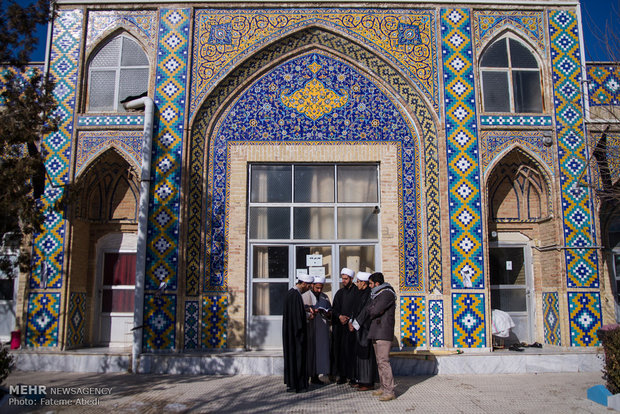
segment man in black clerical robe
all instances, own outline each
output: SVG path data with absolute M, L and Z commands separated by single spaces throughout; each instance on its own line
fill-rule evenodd
M 338 376 L 338 384 L 344 384 L 349 380 L 352 386 L 355 384 L 355 367 L 356 361 L 355 350 L 356 336 L 355 332 L 350 332 L 348 324 L 349 320 L 353 315 L 355 308 L 358 288 L 353 284 L 354 271 L 344 267 L 341 271 L 342 283 L 342 288 L 337 291 L 334 297 L 332 309 L 332 353 L 334 360 L 332 366 L 333 371 L 331 375 Z
M 310 309 L 310 316 L 306 312 L 301 295 L 310 289 L 313 278 L 312 276 L 300 274 L 296 285 L 287 292 L 285 299 L 283 313 L 282 337 L 284 360 L 284 382 L 287 386 L 287 391 L 292 392 L 305 392 L 308 388 L 307 355 L 307 318 L 313 316 Z

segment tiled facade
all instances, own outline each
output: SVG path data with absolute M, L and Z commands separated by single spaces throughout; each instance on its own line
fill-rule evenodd
M 584 109 L 580 83 L 583 75 L 576 7 L 542 1 L 521 5 L 460 3 L 447 8 L 443 2 L 378 9 L 368 2 L 367 7 L 239 8 L 180 2 L 173 7 L 153 1 L 141 11 L 103 2 L 95 7 L 78 7 L 62 0 L 53 25 L 49 71 L 55 76 L 60 130 L 42 139 L 50 181 L 46 184 L 47 204 L 62 196 L 62 184 L 79 179 L 110 149 L 134 171 L 140 171 L 144 117 L 143 113 L 87 113 L 88 65 L 100 44 L 121 31 L 136 38 L 151 62 L 148 96 L 156 102 L 149 190 L 142 337 L 142 352 L 194 351 L 245 347 L 250 289 L 248 257 L 247 168 L 248 163 L 378 163 L 381 173 L 380 260 L 377 270 L 382 270 L 399 294 L 396 335 L 405 348 L 491 348 L 491 293 L 489 249 L 492 231 L 514 232 L 514 220 L 497 229 L 491 218 L 487 181 L 500 161 L 516 151 L 541 169 L 553 218 L 518 221 L 532 249 L 532 316 L 532 340 L 555 346 L 596 346 L 596 329 L 609 321 L 607 271 L 597 250 L 596 208 L 593 194 L 574 183 L 592 176 L 586 172 L 588 151 L 583 132 Z M 35 237 L 34 269 L 24 292 L 27 347 L 64 347 L 89 346 L 95 338 L 89 328 L 98 314 L 94 293 L 80 288 L 96 284 L 100 265 L 94 256 L 72 257 L 73 245 L 64 237 L 68 224 L 87 232 L 90 251 L 95 251 L 97 239 L 110 232 L 136 232 L 135 220 L 93 220 L 76 226 L 71 215 L 49 212 L 43 232 Z M 527 45 L 539 62 L 544 101 L 542 114 L 488 113 L 483 109 L 479 63 L 483 51 L 505 33 Z M 619 89 L 617 65 L 588 68 L 590 106 L 616 103 Z M 545 265 L 562 261 L 556 278 L 547 277 Z M 87 271 L 67 275 L 68 263 Z M 139 202 L 128 197 L 108 203 Z M 548 252 L 545 247 L 567 247 Z

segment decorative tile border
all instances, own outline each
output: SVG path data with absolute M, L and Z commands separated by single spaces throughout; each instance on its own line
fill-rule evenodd
M 553 148 L 543 145 L 543 133 L 540 131 L 482 131 L 480 135 L 482 168 L 486 172 L 487 168 L 500 153 L 513 146 L 518 146 L 529 150 L 540 158 L 548 167 L 552 175 L 554 172 L 554 159 Z
M 199 335 L 200 322 L 201 322 L 200 316 L 199 301 L 195 300 L 189 300 L 185 302 L 184 325 L 184 349 L 189 350 L 195 350 L 200 348 Z
M 45 288 L 61 288 L 63 284 L 62 275 L 64 256 L 65 221 L 62 214 L 49 208 L 62 196 L 64 186 L 69 180 L 75 101 L 78 66 L 80 51 L 80 38 L 82 31 L 82 10 L 59 10 L 53 23 L 53 41 L 51 49 L 49 72 L 56 83 L 53 93 L 58 105 L 56 112 L 59 122 L 57 131 L 42 138 L 42 152 L 46 154 L 45 167 L 49 178 L 46 182 L 41 207 L 45 212 L 44 230 L 34 236 L 33 268 L 29 285 L 30 289 Z
M 589 180 L 588 174 L 582 174 L 587 167 L 586 145 L 582 128 L 583 115 L 581 89 L 581 67 L 579 47 L 578 21 L 574 12 L 566 10 L 554 10 L 549 12 L 549 21 L 554 93 L 556 125 L 558 140 L 558 156 L 560 167 L 560 176 L 563 219 L 563 230 L 565 245 L 573 247 L 594 245 L 593 226 L 589 190 L 580 184 L 580 180 Z M 599 288 L 597 251 L 593 249 L 565 249 L 568 288 Z
M 443 300 L 429 300 L 428 310 L 429 332 L 429 346 L 433 348 L 444 348 L 444 328 L 443 321 L 444 323 Z
M 401 337 L 401 346 L 421 348 L 426 346 L 426 298 L 423 296 L 402 296 L 400 301 Z
M 610 105 L 617 106 L 620 104 L 620 64 L 612 65 L 587 64 L 588 93 L 590 106 L 606 106 Z
M 145 309 L 143 327 L 143 351 L 146 352 L 165 349 L 170 350 L 175 348 L 175 342 L 176 334 L 175 330 L 176 322 L 176 312 L 177 296 L 174 294 L 167 294 L 161 295 L 145 294 L 144 303 Z
M 201 343 L 203 349 L 215 349 L 226 348 L 227 342 L 228 315 L 227 311 L 228 307 L 228 295 L 208 295 L 203 297 L 202 308 L 202 328 Z
M 129 126 L 144 125 L 144 115 L 116 115 L 112 116 L 96 115 L 83 115 L 78 117 L 78 126 L 82 127 L 95 126 Z
M 54 347 L 58 346 L 59 317 L 61 293 L 30 293 L 28 297 L 28 317 L 25 342 L 27 347 Z
M 478 51 L 481 49 L 483 43 L 487 41 L 500 31 L 510 29 L 526 36 L 535 44 L 542 55 L 546 53 L 546 45 L 545 36 L 543 28 L 544 24 L 544 16 L 542 12 L 528 11 L 515 11 L 487 10 L 481 11 L 475 10 L 473 13 L 473 23 L 475 46 Z
M 481 125 L 486 126 L 552 126 L 552 116 L 521 116 L 499 115 L 497 116 L 481 116 L 480 119 Z
M 485 301 L 484 294 L 480 293 L 476 294 L 472 293 L 452 293 L 453 334 L 454 347 L 459 348 L 478 348 L 485 347 L 487 343 L 486 336 L 485 305 Z
M 142 145 L 144 136 L 142 131 L 79 131 L 76 153 L 76 167 L 75 176 L 79 177 L 85 166 L 108 149 L 113 147 L 118 150 L 135 170 L 139 171 L 141 167 Z
M 81 293 L 71 292 L 69 300 L 69 308 L 67 324 L 68 331 L 67 336 L 67 345 L 72 347 L 83 346 L 85 338 L 86 312 L 86 293 Z
M 153 10 L 133 10 L 129 11 L 121 10 L 91 10 L 88 14 L 88 26 L 86 44 L 86 48 L 91 47 L 95 42 L 99 41 L 98 37 L 105 33 L 109 33 L 116 28 L 133 27 L 144 36 L 145 40 L 148 41 L 148 46 L 154 49 L 157 41 L 157 11 Z
M 192 71 L 192 78 L 190 112 L 193 116 L 199 108 L 200 103 L 218 82 L 230 73 L 231 69 L 257 50 L 306 26 L 319 25 L 337 33 L 343 33 L 362 43 L 403 71 L 423 92 L 439 113 L 438 83 L 436 63 L 435 22 L 435 11 L 428 10 L 330 9 L 318 8 L 314 9 L 250 9 L 228 10 L 206 9 L 196 11 L 194 21 L 195 33 L 193 54 L 196 58 Z
M 160 9 L 159 44 L 157 54 L 155 103 L 159 114 L 155 122 L 152 152 L 152 164 L 147 241 L 145 290 L 157 290 L 161 282 L 167 283 L 166 291 L 176 291 L 178 283 L 178 256 L 181 174 L 183 127 L 185 116 L 185 86 L 187 78 L 187 69 L 190 9 Z M 164 317 L 161 300 L 145 301 L 145 315 L 156 313 L 161 316 L 156 321 L 162 326 L 144 322 L 145 349 L 170 349 L 175 346 L 174 313 L 172 317 L 171 334 L 161 328 L 170 321 Z M 177 299 L 175 294 L 169 294 L 165 308 L 176 307 Z
M 543 323 L 545 343 L 550 345 L 561 346 L 559 299 L 557 292 L 543 292 Z
M 441 9 L 441 27 L 445 93 L 449 201 L 450 221 L 451 287 L 460 289 L 469 287 L 479 289 L 484 288 L 484 274 L 479 164 L 475 93 L 471 41 L 471 32 L 469 11 L 465 9 Z M 467 279 L 471 280 L 471 285 L 465 284 Z
M 569 317 L 570 329 L 570 346 L 599 346 L 599 341 L 597 336 L 597 332 L 602 326 L 602 320 L 600 300 L 600 294 L 595 292 L 568 292 Z
M 442 290 L 439 190 L 437 138 L 434 122 L 423 101 L 408 85 L 407 80 L 376 56 L 343 38 L 317 29 L 300 32 L 287 43 L 278 43 L 263 50 L 252 59 L 240 65 L 232 73 L 205 101 L 192 129 L 192 138 L 190 150 L 188 238 L 187 254 L 187 279 L 199 277 L 201 259 L 208 263 L 208 257 L 203 259 L 201 249 L 202 242 L 201 231 L 204 225 L 201 219 L 205 197 L 203 193 L 206 128 L 212 120 L 216 109 L 229 97 L 232 92 L 259 69 L 292 51 L 316 42 L 348 56 L 355 62 L 363 62 L 364 66 L 379 76 L 393 88 L 407 104 L 421 125 L 424 144 L 424 157 L 426 168 L 425 180 L 427 213 L 427 235 L 429 290 Z M 400 291 L 419 291 L 422 287 L 422 279 L 418 276 L 417 263 L 409 263 L 411 271 L 404 268 L 404 252 L 401 264 Z M 206 284 L 204 290 L 214 289 Z M 208 281 L 210 276 L 205 276 Z

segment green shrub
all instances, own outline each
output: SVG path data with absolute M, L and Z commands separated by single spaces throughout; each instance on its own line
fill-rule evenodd
M 14 358 L 8 351 L 7 347 L 1 347 L 0 352 L 0 384 L 4 382 L 4 381 L 10 374 L 14 367 Z
M 604 329 L 598 330 L 597 335 L 602 344 L 605 355 L 605 362 L 603 370 L 603 377 L 606 381 L 606 387 L 612 394 L 616 394 L 620 393 L 620 326 L 617 326 L 612 329 Z

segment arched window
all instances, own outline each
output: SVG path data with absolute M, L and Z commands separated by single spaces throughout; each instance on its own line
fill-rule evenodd
M 105 44 L 95 53 L 90 62 L 88 72 L 88 112 L 125 112 L 121 102 L 125 97 L 139 95 L 148 91 L 149 75 L 149 61 L 141 47 L 136 41 L 125 35 L 119 35 Z
M 542 113 L 543 109 L 541 89 L 541 77 L 538 63 L 534 55 L 522 44 L 516 40 L 508 37 L 504 37 L 489 46 L 482 55 L 480 62 L 484 108 L 484 112 L 527 113 Z

